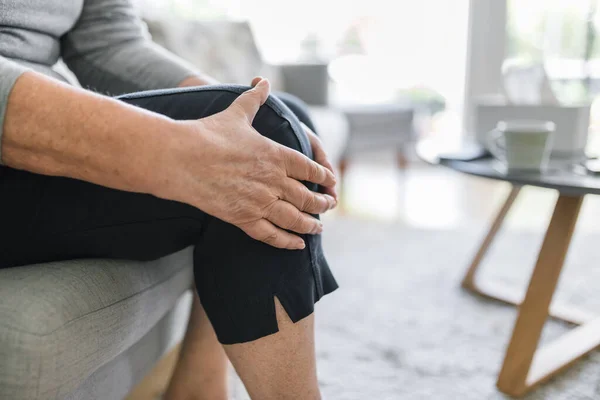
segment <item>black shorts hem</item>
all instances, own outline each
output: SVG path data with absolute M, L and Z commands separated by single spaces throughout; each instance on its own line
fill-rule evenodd
M 339 286 L 330 271 L 327 262 L 323 259 L 317 267 L 320 272 L 317 276 L 312 272 L 313 266 L 307 265 L 303 268 L 299 268 L 295 276 L 286 276 L 284 280 L 280 281 L 275 291 L 269 294 L 245 299 L 243 302 L 232 301 L 220 305 L 218 312 L 219 316 L 211 319 L 218 339 L 221 344 L 227 345 L 250 342 L 279 332 L 276 315 L 274 298 L 277 298 L 292 321 L 296 323 L 314 313 L 314 305 L 324 296 L 336 290 Z M 210 316 L 215 317 L 215 313 L 207 311 Z M 318 276 L 319 282 L 314 278 Z

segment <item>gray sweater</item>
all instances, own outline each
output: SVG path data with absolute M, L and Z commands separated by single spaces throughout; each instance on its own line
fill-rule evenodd
M 134 11 L 130 0 L 0 0 L 0 164 L 3 126 L 8 97 L 18 77 L 25 71 L 32 69 L 61 80 L 67 80 L 52 68 L 61 58 L 77 78 L 82 87 L 106 94 L 113 95 L 142 90 L 174 87 L 187 77 L 196 73 L 193 67 L 151 42 L 145 26 Z

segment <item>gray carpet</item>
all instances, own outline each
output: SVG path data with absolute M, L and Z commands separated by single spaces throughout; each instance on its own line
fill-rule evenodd
M 484 225 L 481 230 L 453 231 L 421 231 L 399 225 L 338 218 L 327 220 L 325 239 L 326 252 L 341 286 L 338 291 L 322 300 L 317 307 L 317 351 L 320 382 L 326 400 L 376 399 L 381 400 L 412 399 L 490 400 L 508 398 L 496 390 L 495 381 L 516 314 L 513 308 L 478 298 L 459 289 L 460 279 L 484 232 Z M 600 236 L 576 236 L 555 299 L 584 307 L 600 314 Z M 542 239 L 541 235 L 516 232 L 502 232 L 483 267 L 482 276 L 524 289 Z M 595 352 L 524 399 L 531 400 L 600 399 L 600 352 Z M 544 332 L 543 341 L 547 341 L 569 330 L 569 325 L 549 321 Z M 236 400 L 247 399 L 238 385 L 234 393 Z
M 516 314 L 513 308 L 477 298 L 459 289 L 459 283 L 466 266 L 483 235 L 484 228 L 462 232 L 421 231 L 394 224 L 386 224 L 347 219 L 328 220 L 325 238 L 326 251 L 342 288 L 321 302 L 317 308 L 319 377 L 326 399 L 506 399 L 495 388 L 495 381 Z M 600 236 L 576 236 L 555 299 L 600 312 Z M 495 279 L 524 289 L 542 239 L 542 235 L 514 232 L 502 232 L 484 265 L 482 274 L 485 279 Z M 525 399 L 600 399 L 600 352 L 595 352 L 556 379 L 541 387 Z M 547 341 L 570 329 L 568 325 L 549 321 L 542 340 Z

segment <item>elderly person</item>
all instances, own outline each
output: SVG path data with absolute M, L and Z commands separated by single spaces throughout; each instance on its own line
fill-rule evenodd
M 170 399 L 227 399 L 226 356 L 230 359 L 253 399 L 320 399 L 315 366 L 313 318 L 314 303 L 337 287 L 323 254 L 320 237 L 322 226 L 317 215 L 336 206 L 335 176 L 302 104 L 290 97 L 272 97 L 268 80 L 257 77 L 250 87 L 219 85 L 172 55 L 152 44 L 128 0 L 34 0 L 3 2 L 0 6 L 0 219 L 3 234 L 0 243 L 0 268 L 65 259 L 92 257 L 152 260 L 195 244 L 194 267 L 197 292 L 179 363 L 165 398 Z M 84 89 L 72 87 L 52 67 L 61 57 Z M 140 92 L 115 98 L 106 96 Z M 143 90 L 188 87 L 184 89 Z

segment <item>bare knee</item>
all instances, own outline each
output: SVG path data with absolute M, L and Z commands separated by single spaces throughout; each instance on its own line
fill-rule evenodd
M 296 323 L 292 322 L 279 300 L 275 299 L 276 314 L 279 327 L 279 332 L 251 342 L 224 346 L 231 361 L 244 383 L 252 399 L 279 400 L 317 400 L 321 399 L 316 374 L 316 365 L 314 343 L 314 313 Z

